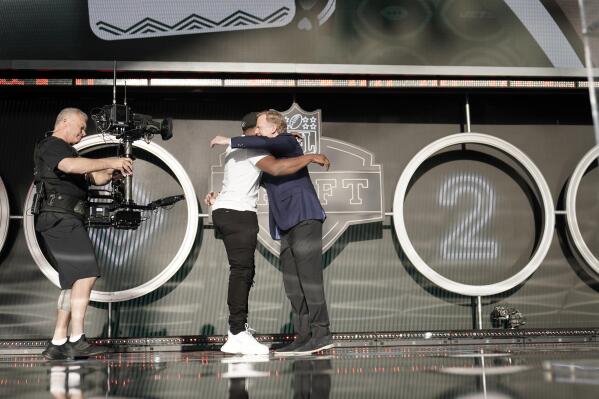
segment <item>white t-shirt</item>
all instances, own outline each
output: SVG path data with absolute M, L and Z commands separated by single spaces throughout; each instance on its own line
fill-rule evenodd
M 269 155 L 269 153 L 263 150 L 253 149 L 232 148 L 228 146 L 225 157 L 224 175 L 222 188 L 212 208 L 214 210 L 221 208 L 232 209 L 240 211 L 257 211 L 257 202 L 261 175 L 261 171 L 256 165 L 260 160 Z

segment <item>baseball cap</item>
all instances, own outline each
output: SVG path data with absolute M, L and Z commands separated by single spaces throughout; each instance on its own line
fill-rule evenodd
M 257 119 L 258 113 L 256 112 L 250 112 L 243 117 L 241 121 L 241 126 L 242 130 L 244 130 L 255 127 L 257 123 Z

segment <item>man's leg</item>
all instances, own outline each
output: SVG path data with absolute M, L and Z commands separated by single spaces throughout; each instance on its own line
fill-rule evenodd
M 74 339 L 71 341 L 76 341 L 78 337 L 84 334 L 84 319 L 87 307 L 89 303 L 92 288 L 96 280 L 96 277 L 89 277 L 81 279 L 75 281 L 71 290 L 71 335 Z
M 286 294 L 290 302 L 292 310 L 292 321 L 294 329 L 298 336 L 305 337 L 310 335 L 309 317 L 308 308 L 305 300 L 305 296 L 300 283 L 299 275 L 293 251 L 290 245 L 291 237 L 287 234 L 283 234 L 281 238 L 281 250 L 280 257 L 283 275 L 283 282 Z
M 322 254 L 322 222 L 317 220 L 308 220 L 301 223 L 291 229 L 290 234 L 292 239 L 290 243 L 297 270 L 302 291 L 303 292 L 309 313 L 310 330 L 313 339 L 325 337 L 330 337 L 329 323 L 329 319 L 323 284 L 323 274 L 321 262 Z
M 59 296 L 57 304 L 57 319 L 53 336 L 51 341 L 42 353 L 44 357 L 50 360 L 63 360 L 71 357 L 66 344 L 67 340 L 68 327 L 70 319 L 70 295 L 71 289 L 67 290 L 62 290 Z
M 68 332 L 68 328 L 70 317 L 70 312 L 62 310 L 57 310 L 57 319 L 53 336 L 52 341 L 56 342 L 57 341 L 66 341 L 67 336 Z
M 296 349 L 308 343 L 311 337 L 310 330 L 309 313 L 304 294 L 302 289 L 294 256 L 290 243 L 292 239 L 288 233 L 283 233 L 281 237 L 281 250 L 280 254 L 285 292 L 290 302 L 292 310 L 292 322 L 297 336 L 292 343 L 275 351 L 275 354 L 284 356 L 293 354 Z
M 60 345 L 66 342 L 68 331 L 68 327 L 71 315 L 70 310 L 70 299 L 71 289 L 67 290 L 62 290 L 59 296 L 57 306 L 57 319 L 53 336 L 52 341 L 55 345 Z
M 90 299 L 92 289 L 97 277 L 86 277 L 75 281 L 72 286 L 71 291 L 71 335 L 69 339 L 70 351 L 71 356 L 75 358 L 83 358 L 108 352 L 108 348 L 102 346 L 89 343 L 86 338 L 84 332 L 84 323 L 85 315 Z
M 79 357 L 83 358 L 107 352 L 108 348 L 92 344 L 87 341 L 84 331 L 84 321 L 91 294 L 92 288 L 97 278 L 100 274 L 93 246 L 85 227 L 80 219 L 73 217 L 65 221 L 65 228 L 70 227 L 68 245 L 63 247 L 59 257 L 56 252 L 54 256 L 64 270 L 65 286 L 71 286 L 71 335 L 69 339 L 71 355 L 75 358 Z
M 229 326 L 232 334 L 237 334 L 245 330 L 245 324 L 247 323 L 249 294 L 255 273 L 254 255 L 257 243 L 258 224 L 256 214 L 252 212 L 244 212 L 224 209 L 213 212 L 213 219 L 216 227 L 222 235 L 230 267 L 227 300 L 229 311 Z
M 230 314 L 229 319 L 230 330 L 234 334 L 244 331 L 248 316 L 249 306 L 248 307 L 250 289 L 253 283 L 255 272 L 254 254 L 256 246 L 256 234 L 255 229 L 243 230 L 244 225 L 240 225 L 241 231 L 225 236 L 223 239 L 228 257 L 230 270 L 227 299 Z
M 249 295 L 255 273 L 254 255 L 257 243 L 258 226 L 256 212 L 219 209 L 213 212 L 213 219 L 215 226 L 222 235 L 230 267 L 227 301 L 229 309 L 229 324 L 230 328 L 227 342 L 221 347 L 221 351 L 228 353 L 255 354 L 268 354 L 268 347 L 257 342 L 246 329 L 248 313 L 248 305 Z
M 40 231 L 43 238 L 40 243 L 44 248 L 48 259 L 51 265 L 56 269 L 58 263 L 53 254 L 53 248 L 60 247 L 59 238 L 62 236 L 53 234 L 52 227 L 56 220 L 56 215 L 46 213 L 39 216 L 37 220 L 36 230 Z M 68 327 L 70 319 L 70 289 L 64 289 L 60 291 L 57 303 L 57 316 L 54 333 L 52 339 L 53 345 L 60 345 L 66 342 L 68 331 Z
M 41 214 L 36 229 L 42 234 L 46 246 L 51 254 L 52 263 L 59 273 L 59 279 L 61 287 L 70 288 L 70 301 L 66 301 L 66 296 L 60 297 L 57 325 L 58 334 L 66 336 L 65 328 L 68 323 L 67 314 L 70 309 L 71 335 L 69 341 L 62 350 L 68 352 L 69 357 L 85 357 L 105 352 L 107 348 L 92 345 L 87 342 L 84 336 L 84 319 L 94 281 L 100 275 L 92 243 L 81 219 L 71 215 L 47 212 Z M 50 354 L 47 358 L 51 358 L 52 354 Z

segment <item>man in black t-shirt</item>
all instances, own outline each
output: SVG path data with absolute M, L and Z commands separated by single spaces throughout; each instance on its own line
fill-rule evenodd
M 105 348 L 88 343 L 83 332 L 85 314 L 93 285 L 99 275 L 99 271 L 93 247 L 84 225 L 83 220 L 88 184 L 101 185 L 107 184 L 112 178 L 115 170 L 126 176 L 132 173 L 132 160 L 127 158 L 108 158 L 96 159 L 80 157 L 72 145 L 77 143 L 86 135 L 87 115 L 77 108 L 65 108 L 58 114 L 52 135 L 41 140 L 34 151 L 35 181 L 44 185 L 45 198 L 35 224 L 36 229 L 41 235 L 53 267 L 58 271 L 61 289 L 57 307 L 57 320 L 53 338 L 42 354 L 49 360 L 70 359 L 89 356 L 105 352 Z M 70 323 L 71 335 L 67 341 L 67 331 Z

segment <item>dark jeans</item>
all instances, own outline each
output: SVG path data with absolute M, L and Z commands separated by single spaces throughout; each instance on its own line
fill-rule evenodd
M 231 333 L 236 334 L 245 330 L 245 322 L 247 324 L 249 291 L 252 285 L 255 272 L 254 254 L 257 243 L 258 225 L 256 212 L 227 209 L 218 209 L 212 212 L 213 221 L 218 234 L 223 239 L 230 266 L 230 270 L 227 301 L 229 309 L 229 324 Z
M 329 319 L 323 285 L 323 274 L 321 262 L 322 252 L 322 222 L 318 220 L 307 220 L 301 222 L 289 230 L 281 233 L 281 251 L 280 258 L 283 270 L 283 280 L 286 294 L 291 303 L 292 311 L 292 320 L 296 333 L 303 337 L 310 335 L 319 338 L 330 334 L 329 327 Z

